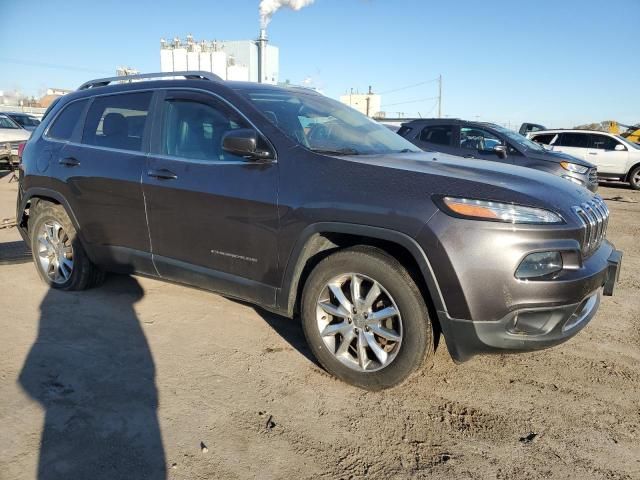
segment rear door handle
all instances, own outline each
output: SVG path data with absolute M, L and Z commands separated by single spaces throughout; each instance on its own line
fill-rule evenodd
M 177 175 L 173 172 L 167 169 L 152 169 L 147 172 L 147 176 L 160 179 L 167 180 L 178 179 Z
M 598 153 L 596 152 L 588 152 L 589 155 L 598 155 Z
M 68 167 L 72 167 L 79 166 L 80 162 L 76 159 L 72 157 L 67 157 L 59 160 L 59 164 Z

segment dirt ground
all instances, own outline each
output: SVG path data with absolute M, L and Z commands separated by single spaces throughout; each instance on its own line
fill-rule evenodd
M 612 212 L 608 236 L 625 254 L 621 279 L 614 296 L 605 298 L 595 319 L 579 335 L 564 345 L 534 354 L 479 356 L 461 365 L 454 365 L 442 343 L 429 367 L 405 385 L 380 393 L 368 393 L 336 381 L 313 363 L 299 324 L 207 292 L 138 277 L 110 276 L 103 287 L 82 293 L 48 292 L 31 264 L 0 266 L 0 355 L 0 479 L 36 479 L 40 462 L 42 478 L 69 478 L 68 471 L 83 472 L 75 478 L 141 479 L 270 478 L 440 478 L 505 479 L 542 478 L 616 479 L 640 477 L 640 193 L 619 186 L 600 189 Z M 15 185 L 0 179 L 0 218 L 14 213 Z M 18 239 L 14 230 L 0 230 L 0 242 Z

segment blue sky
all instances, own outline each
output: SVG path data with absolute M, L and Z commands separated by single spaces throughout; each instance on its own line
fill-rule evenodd
M 452 116 L 516 124 L 526 120 L 556 127 L 613 119 L 626 123 L 640 123 L 640 63 L 634 53 L 638 42 L 640 1 L 607 2 L 592 0 L 485 1 L 469 0 L 316 0 L 314 4 L 298 12 L 278 10 L 269 27 L 269 40 L 280 48 L 280 79 L 298 83 L 309 77 L 329 96 L 336 97 L 352 88 L 363 92 L 372 84 L 374 91 L 385 92 L 443 76 L 443 114 Z M 19 88 L 32 95 L 47 87 L 75 88 L 87 79 L 113 74 L 117 65 L 128 65 L 144 71 L 159 71 L 159 38 L 193 34 L 196 39 L 249 39 L 258 36 L 258 0 L 141 0 L 89 2 L 74 0 L 0 0 L 0 90 Z M 437 96 L 437 86 L 435 82 L 383 95 L 383 105 L 401 104 L 385 108 L 391 113 L 436 115 L 434 99 L 409 104 L 404 102 Z

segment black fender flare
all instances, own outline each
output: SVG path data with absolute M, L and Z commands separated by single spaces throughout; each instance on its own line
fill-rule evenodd
M 447 312 L 446 306 L 434 271 L 425 252 L 417 242 L 410 236 L 401 232 L 384 228 L 364 225 L 335 222 L 319 222 L 307 226 L 302 232 L 293 248 L 286 266 L 283 279 L 282 287 L 278 293 L 277 303 L 278 309 L 288 316 L 293 316 L 296 297 L 299 285 L 300 275 L 309 257 L 305 251 L 314 236 L 325 233 L 350 234 L 395 243 L 404 248 L 411 254 L 418 266 L 423 277 L 435 309 L 439 312 Z
M 66 198 L 58 192 L 54 190 L 42 187 L 33 187 L 26 190 L 23 194 L 20 202 L 17 207 L 16 216 L 16 223 L 21 234 L 26 241 L 28 235 L 23 226 L 24 216 L 27 204 L 34 198 L 51 198 L 63 206 L 75 228 L 77 232 L 81 232 L 80 225 L 74 212 Z

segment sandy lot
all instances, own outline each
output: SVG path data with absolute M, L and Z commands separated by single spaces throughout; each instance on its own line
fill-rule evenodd
M 382 393 L 368 393 L 336 381 L 315 364 L 305 346 L 300 324 L 209 293 L 142 278 L 111 276 L 103 287 L 82 293 L 48 292 L 31 264 L 0 266 L 0 353 L 0 479 L 36 479 L 40 463 L 41 478 L 70 478 L 68 472 L 85 479 L 326 478 L 464 478 L 483 479 L 562 478 L 603 479 L 640 478 L 640 192 L 608 187 L 600 190 L 612 211 L 609 237 L 625 254 L 621 280 L 614 297 L 605 298 L 594 321 L 570 342 L 545 352 L 477 357 L 462 365 L 454 365 L 442 343 L 430 365 L 409 383 Z M 13 214 L 15 185 L 0 179 L 0 218 Z M 18 239 L 14 230 L 0 230 L 0 242 Z

